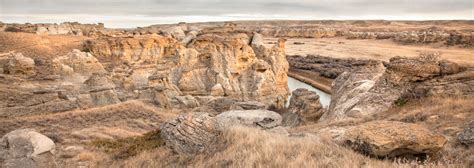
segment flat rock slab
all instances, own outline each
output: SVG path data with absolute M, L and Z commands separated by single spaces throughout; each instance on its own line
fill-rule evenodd
M 433 132 L 429 129 L 421 125 L 392 121 L 373 121 L 349 128 L 345 132 L 342 139 L 344 144 L 359 152 L 378 157 L 390 157 L 405 156 L 421 154 L 433 154 L 443 148 L 447 140 L 444 136 Z

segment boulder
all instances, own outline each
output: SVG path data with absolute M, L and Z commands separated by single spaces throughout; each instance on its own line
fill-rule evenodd
M 3 70 L 5 74 L 16 75 L 21 75 L 30 76 L 35 75 L 35 64 L 34 60 L 28 57 L 23 56 L 21 53 L 12 53 L 7 63 L 4 65 Z
M 224 112 L 215 117 L 218 123 L 220 129 L 226 129 L 233 126 L 242 125 L 240 126 L 254 127 L 262 129 L 270 129 L 281 125 L 282 120 L 281 116 L 277 113 L 272 111 L 264 110 L 234 110 L 230 111 Z
M 228 111 L 220 114 L 214 117 L 210 116 L 209 113 L 204 113 L 200 112 L 183 114 L 175 119 L 168 121 L 161 125 L 161 136 L 167 145 L 175 151 L 181 154 L 191 155 L 204 152 L 209 152 L 215 150 L 215 145 L 220 144 L 221 137 L 219 136 L 232 127 L 238 126 L 249 127 L 253 127 L 265 130 L 272 130 L 276 132 L 284 133 L 284 129 L 278 128 L 281 123 L 281 116 L 275 112 L 263 110 L 236 110 L 232 111 Z
M 192 40 L 196 38 L 199 33 L 199 32 L 195 30 L 191 30 L 193 31 L 188 32 L 181 42 L 184 46 L 185 46 L 191 42 Z
M 47 137 L 31 129 L 21 129 L 10 132 L 3 136 L 0 142 L 0 163 L 7 168 L 30 167 L 56 167 L 55 162 L 53 157 L 53 153 L 55 146 L 53 141 Z
M 214 118 L 210 117 L 208 113 L 191 113 L 187 114 L 184 114 L 173 120 L 163 123 L 160 128 L 161 130 L 161 136 L 164 140 L 167 146 L 171 148 L 175 151 L 182 154 L 195 154 L 210 150 L 213 148 L 211 146 L 217 142 L 219 133 L 220 133 L 217 128 L 217 123 Z
M 405 156 L 430 155 L 434 154 L 438 151 L 443 148 L 447 140 L 445 137 L 439 134 L 435 133 L 430 129 L 418 124 L 411 124 L 393 121 L 374 121 L 365 123 L 346 129 L 342 138 L 342 142 L 349 147 L 362 153 L 377 157 L 392 157 Z
M 174 37 L 175 39 L 179 40 L 183 40 L 185 37 L 186 36 L 183 30 L 180 26 L 173 26 L 163 30 L 164 34 L 166 35 L 170 35 Z
M 223 89 L 221 84 L 217 84 L 215 85 L 211 88 L 211 92 L 210 95 L 213 96 L 223 96 L 225 95 L 224 90 L 225 89 Z
M 333 83 L 332 88 L 331 102 L 328 111 L 321 116 L 320 121 L 326 121 L 344 119 L 351 117 L 361 117 L 365 115 L 386 110 L 393 103 L 392 99 L 397 99 L 396 95 L 391 95 L 390 92 L 384 93 L 373 93 L 369 92 L 374 88 L 376 83 L 383 74 L 385 69 L 381 63 L 380 63 L 368 68 L 354 69 L 352 73 L 345 72 L 337 77 Z M 390 98 L 386 101 L 380 101 L 376 104 L 371 101 L 379 101 L 374 99 L 374 97 L 383 97 Z
M 473 121 L 469 123 L 469 124 L 463 131 L 458 134 L 457 138 L 459 141 L 461 143 L 467 146 L 473 146 L 474 144 L 474 121 Z
M 320 102 L 319 97 L 316 92 L 310 91 L 306 89 L 300 88 L 292 92 L 292 96 L 290 100 L 290 104 L 289 104 L 287 113 L 283 114 L 283 125 L 288 126 L 296 126 L 301 122 L 318 121 L 325 111 Z
M 420 57 L 411 58 L 405 57 L 395 57 L 391 58 L 389 64 L 387 64 L 387 73 L 393 82 L 414 82 L 426 80 L 440 75 L 441 69 L 439 65 L 439 55 L 435 54 L 430 54 L 420 54 Z

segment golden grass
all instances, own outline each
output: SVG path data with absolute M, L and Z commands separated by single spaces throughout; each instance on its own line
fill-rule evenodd
M 299 136 L 290 137 L 251 128 L 235 127 L 224 134 L 222 144 L 216 146 L 222 146 L 216 153 L 206 153 L 195 156 L 185 156 L 174 154 L 170 149 L 163 147 L 158 148 L 154 150 L 145 152 L 132 158 L 124 160 L 108 160 L 105 164 L 114 167 L 124 167 L 128 168 L 143 167 L 327 167 L 338 168 L 361 167 L 461 167 L 465 166 L 459 163 L 441 162 L 425 162 L 390 160 L 382 160 L 370 158 L 338 145 L 328 139 L 312 136 L 307 136 L 303 137 Z M 104 166 L 99 164 L 99 167 Z
M 286 44 L 286 51 L 287 55 L 300 55 L 304 56 L 310 54 L 319 54 L 325 56 L 336 58 L 345 58 L 368 59 L 387 61 L 391 58 L 396 56 L 417 57 L 422 52 L 428 51 L 429 52 L 442 52 L 441 58 L 445 59 L 464 65 L 474 65 L 474 60 L 472 56 L 474 49 L 472 48 L 449 47 L 432 45 L 434 44 L 422 45 L 415 44 L 413 45 L 405 45 L 399 44 L 390 40 L 373 40 L 369 39 L 355 40 L 350 40 L 343 38 L 289 38 Z M 293 42 L 304 42 L 304 45 L 294 45 Z M 265 41 L 275 41 L 275 38 L 266 38 Z M 341 41 L 344 44 L 340 44 Z

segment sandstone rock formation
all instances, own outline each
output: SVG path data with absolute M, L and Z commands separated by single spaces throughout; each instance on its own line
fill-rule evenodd
M 55 145 L 53 141 L 47 137 L 31 129 L 22 129 L 13 131 L 3 136 L 0 142 L 0 164 L 7 168 L 30 167 L 56 167 L 52 152 L 54 151 Z
M 397 95 L 393 95 L 389 92 L 384 92 L 380 93 L 385 95 L 376 96 L 369 92 L 374 86 L 376 81 L 382 76 L 385 69 L 381 63 L 367 68 L 363 68 L 358 70 L 354 70 L 352 73 L 346 72 L 342 74 L 333 82 L 331 99 L 331 103 L 327 112 L 320 118 L 320 121 L 337 118 L 336 119 L 346 118 L 346 116 L 353 117 L 360 117 L 358 113 L 363 112 L 361 113 L 377 112 L 389 107 L 393 103 L 394 99 L 398 99 Z M 385 99 L 390 99 L 387 101 L 380 101 Z
M 318 73 L 322 76 L 327 78 L 334 79 L 344 72 L 349 71 L 375 63 L 376 61 L 372 60 L 350 59 L 346 59 L 326 57 L 317 55 L 309 55 L 305 56 L 293 55 L 287 57 L 289 64 L 292 69 L 297 69 L 306 70 Z
M 283 126 L 296 126 L 302 123 L 316 121 L 322 116 L 325 111 L 320 102 L 319 97 L 316 93 L 302 88 L 300 88 L 292 92 L 292 97 L 291 97 L 287 112 L 283 114 Z
M 35 75 L 35 64 L 34 60 L 28 57 L 23 56 L 21 53 L 14 53 L 10 55 L 10 56 L 3 64 L 3 73 L 13 75 L 18 75 L 31 76 Z
M 400 122 L 388 121 L 373 121 L 349 128 L 345 132 L 342 139 L 345 145 L 347 145 L 357 151 L 370 155 L 378 157 L 390 157 L 426 154 L 434 154 L 442 148 L 448 140 L 441 135 L 434 133 L 429 129 L 423 126 L 416 124 L 409 124 Z
M 243 126 L 259 128 L 264 130 L 274 128 L 281 124 L 281 116 L 275 112 L 263 110 L 239 110 L 235 111 L 228 111 L 220 114 L 212 118 L 208 113 L 194 113 L 184 114 L 173 120 L 164 123 L 161 127 L 161 136 L 165 141 L 167 146 L 168 146 L 178 153 L 190 155 L 215 150 L 214 145 L 218 145 L 220 136 L 227 129 L 237 126 Z
M 202 152 L 212 149 L 211 145 L 215 144 L 217 141 L 219 132 L 217 128 L 217 124 L 214 118 L 210 117 L 208 113 L 193 113 L 189 114 L 182 115 L 175 119 L 162 124 L 161 129 L 161 136 L 165 141 L 167 146 L 179 153 L 190 154 L 194 154 Z
M 468 70 L 460 72 L 456 64 L 443 61 L 439 61 L 439 57 L 435 55 L 421 55 L 420 57 L 414 58 L 394 57 L 384 66 L 380 63 L 362 67 L 351 72 L 344 72 L 333 82 L 331 104 L 327 112 L 321 117 L 320 121 L 335 119 L 344 119 L 348 117 L 359 118 L 381 112 L 385 111 L 393 105 L 398 100 L 423 96 L 440 95 L 446 96 L 449 95 L 454 96 L 471 95 L 473 90 L 472 85 L 473 79 L 467 76 L 472 76 L 472 71 Z
M 338 34 L 338 30 L 331 28 L 308 27 L 306 27 L 308 26 L 281 26 L 283 27 L 263 28 L 258 29 L 259 32 L 267 36 L 277 37 L 300 38 L 319 38 L 332 37 L 336 37 Z

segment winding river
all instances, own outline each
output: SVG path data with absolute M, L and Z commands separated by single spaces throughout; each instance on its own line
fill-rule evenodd
M 300 88 L 305 88 L 311 91 L 313 91 L 317 93 L 320 97 L 320 101 L 323 106 L 324 107 L 328 107 L 331 99 L 331 95 L 324 92 L 320 90 L 298 80 L 294 78 L 290 77 L 288 77 L 288 85 L 290 92 L 292 92 L 297 89 Z

